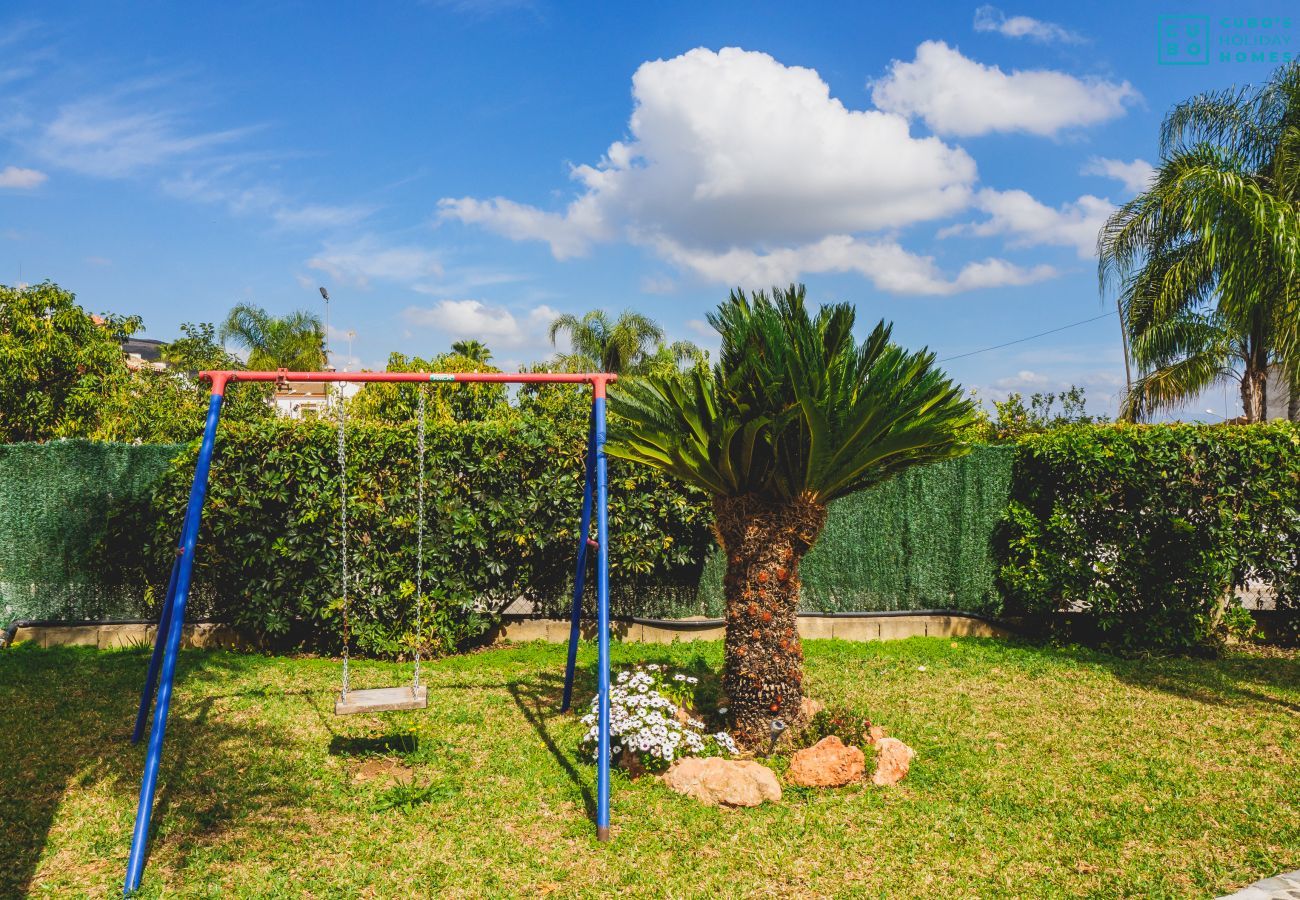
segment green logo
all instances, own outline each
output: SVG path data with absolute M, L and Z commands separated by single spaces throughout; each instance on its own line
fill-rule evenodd
M 1209 65 L 1209 17 L 1194 15 L 1160 15 L 1157 22 L 1158 38 L 1158 63 L 1162 65 Z
M 429 376 L 429 382 L 451 382 L 455 381 L 455 375 L 450 373 L 431 373 Z

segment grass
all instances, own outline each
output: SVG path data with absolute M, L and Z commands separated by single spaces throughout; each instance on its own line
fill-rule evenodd
M 330 712 L 339 668 L 330 660 L 195 651 L 183 655 L 154 820 L 155 830 L 142 896 L 228 897 L 594 896 L 618 891 L 629 896 L 1207 897 L 1300 865 L 1300 655 L 1243 655 L 1223 660 L 1120 660 L 1093 652 L 984 640 L 913 639 L 886 643 L 807 642 L 808 685 L 814 697 L 862 710 L 919 751 L 909 778 L 895 790 L 861 786 L 826 792 L 789 789 L 781 804 L 734 811 L 701 807 L 648 780 L 613 780 L 613 842 L 596 844 L 591 823 L 595 770 L 574 751 L 582 730 L 575 716 L 557 714 L 565 649 L 555 645 L 521 645 L 426 663 L 427 711 L 336 719 Z M 144 754 L 127 742 L 146 652 L 18 647 L 0 654 L 0 897 L 112 896 L 120 891 Z M 615 645 L 614 660 L 719 665 L 721 645 Z M 408 668 L 361 662 L 354 684 L 400 683 Z M 593 648 L 583 645 L 583 696 L 590 696 Z

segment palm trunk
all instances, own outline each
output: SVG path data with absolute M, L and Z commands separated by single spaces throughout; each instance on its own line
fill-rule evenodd
M 798 717 L 802 700 L 803 656 L 797 625 L 800 562 L 821 531 L 826 519 L 826 506 L 804 499 L 778 505 L 751 495 L 714 498 L 716 533 L 728 560 L 724 585 L 727 613 L 723 683 L 733 721 L 733 735 L 740 745 L 754 750 L 766 747 L 772 736 L 771 722 L 776 718 L 792 724 Z
M 1266 369 L 1250 367 L 1243 374 L 1241 380 L 1241 392 L 1243 411 L 1247 423 L 1255 423 L 1263 421 L 1266 413 L 1266 403 L 1267 373 Z

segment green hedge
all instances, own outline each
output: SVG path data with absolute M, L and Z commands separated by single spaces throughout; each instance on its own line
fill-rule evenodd
M 1300 594 L 1300 430 L 1289 422 L 1248 427 L 1158 426 L 1073 427 L 1054 431 L 1023 440 L 1014 479 L 1015 495 L 1008 511 L 1005 556 L 1000 575 L 1008 611 L 1033 617 L 1053 626 L 1081 618 L 1103 641 L 1124 650 L 1156 648 L 1187 650 L 1213 644 L 1250 621 L 1229 597 L 1249 581 L 1256 580 L 1275 590 L 1279 609 L 1294 613 Z
M 144 580 L 129 575 L 102 546 L 112 524 L 142 515 L 159 480 L 181 448 L 175 445 L 132 445 L 70 440 L 45 443 L 0 444 L 0 623 L 18 619 L 72 619 L 140 616 L 147 611 Z M 131 553 L 131 544 L 141 545 L 144 535 L 124 533 L 120 552 Z
M 444 650 L 484 628 L 485 616 L 520 598 L 546 608 L 567 604 L 577 544 L 586 433 L 523 414 L 499 421 L 430 423 L 427 432 L 425 571 L 427 620 L 413 621 L 416 565 L 417 454 L 415 428 L 363 422 L 348 426 L 348 467 L 352 628 L 358 647 L 371 652 L 397 655 L 410 647 L 416 635 Z M 340 629 L 339 508 L 336 431 L 332 423 L 279 421 L 222 429 L 218 438 L 195 572 L 195 589 L 215 617 L 276 637 L 287 637 L 294 624 L 306 624 L 306 641 L 336 648 Z M 611 570 L 621 606 L 630 609 L 645 584 L 672 592 L 676 586 L 695 584 L 710 541 L 704 498 L 647 469 L 610 465 Z M 163 584 L 189 488 L 196 448 L 191 447 L 161 481 L 153 506 L 146 572 L 156 585 Z
M 1300 430 L 1281 424 L 1251 427 L 1103 426 L 1062 429 L 1011 445 L 979 446 L 964 458 L 917 470 L 833 505 L 823 536 L 803 565 L 804 609 L 817 611 L 949 608 L 1024 616 L 1049 624 L 1083 619 L 1102 640 L 1124 649 L 1197 647 L 1216 642 L 1240 618 L 1222 600 L 1252 579 L 1271 587 L 1294 624 L 1300 604 Z M 349 431 L 357 637 L 363 650 L 399 655 L 418 633 L 446 648 L 483 627 L 481 613 L 522 597 L 541 612 L 562 616 L 569 604 L 585 436 L 580 418 L 520 413 L 496 421 L 430 423 L 428 463 L 427 595 L 432 616 L 419 627 L 412 619 L 415 436 L 413 428 L 360 422 Z M 0 595 L 5 619 L 155 615 L 192 475 L 196 446 L 136 446 L 74 442 L 0 446 Z M 190 614 L 229 620 L 269 635 L 338 648 L 336 433 L 330 423 L 277 420 L 221 429 Z M 612 603 L 615 614 L 660 617 L 722 614 L 722 561 L 713 550 L 707 498 L 653 472 L 610 461 Z

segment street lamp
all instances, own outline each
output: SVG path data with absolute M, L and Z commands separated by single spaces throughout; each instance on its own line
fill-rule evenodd
M 330 297 L 328 292 L 324 286 L 320 286 L 319 291 L 325 303 L 325 353 L 326 357 L 325 364 L 326 368 L 330 368 Z

